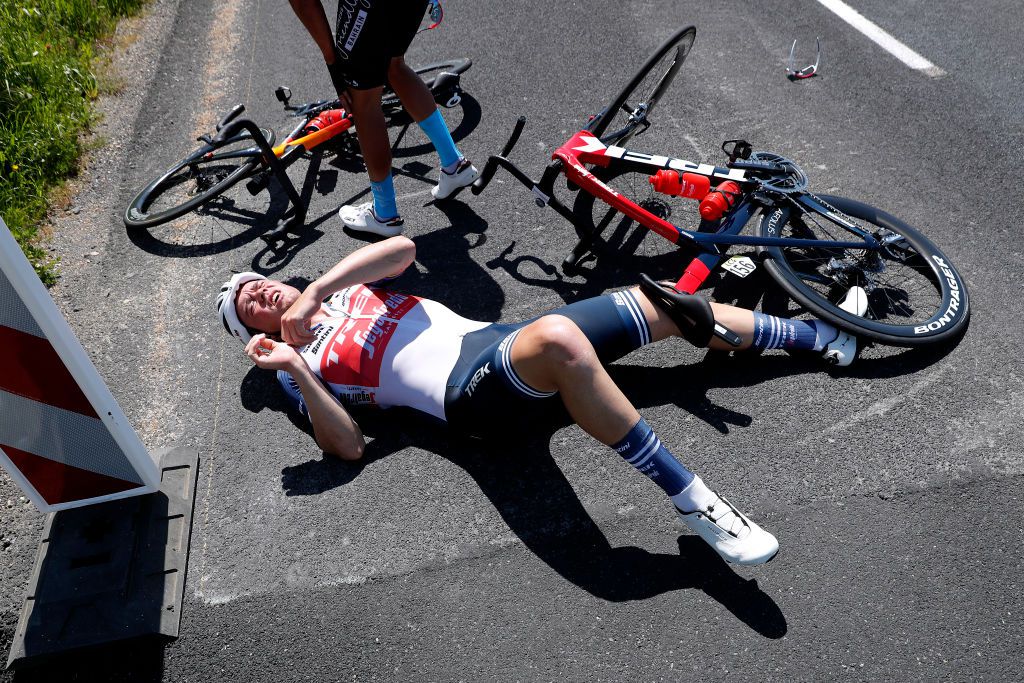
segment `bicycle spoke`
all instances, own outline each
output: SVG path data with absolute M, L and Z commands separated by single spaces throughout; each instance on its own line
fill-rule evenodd
M 931 271 L 916 252 L 912 251 L 906 242 L 893 232 L 893 245 L 878 251 L 863 249 L 835 249 L 811 247 L 784 248 L 788 262 L 804 283 L 828 301 L 838 301 L 851 286 L 863 287 L 868 293 L 868 318 L 905 325 L 927 320 L 941 303 L 941 296 Z M 791 219 L 783 236 L 839 241 L 850 239 L 850 233 L 839 225 L 817 214 L 805 213 Z M 844 216 L 867 232 L 876 233 L 878 229 L 864 221 Z

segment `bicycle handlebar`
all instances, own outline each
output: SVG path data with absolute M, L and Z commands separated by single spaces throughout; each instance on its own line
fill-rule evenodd
M 237 104 L 222 119 L 216 126 L 216 130 L 219 132 L 235 118 L 245 111 L 245 106 L 242 104 Z
M 507 157 L 517 143 L 524 129 L 526 122 L 526 116 L 520 116 L 517 120 L 512 133 L 499 155 L 492 155 L 488 160 L 481 175 L 473 184 L 470 191 L 475 195 L 480 194 L 490 182 L 497 170 L 500 158 Z

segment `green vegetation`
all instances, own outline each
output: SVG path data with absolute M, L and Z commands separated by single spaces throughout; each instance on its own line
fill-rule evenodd
M 45 282 L 50 285 L 56 279 L 52 264 L 45 261 L 45 252 L 37 245 L 36 232 L 46 212 L 48 196 L 64 179 L 75 174 L 82 147 L 78 136 L 92 121 L 91 101 L 100 93 L 95 70 L 95 43 L 111 33 L 118 19 L 138 9 L 146 0 L 0 0 L 0 214 Z

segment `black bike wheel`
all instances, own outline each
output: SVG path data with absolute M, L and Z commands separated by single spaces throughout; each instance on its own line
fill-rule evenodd
M 243 132 L 219 144 L 205 154 L 193 153 L 170 168 L 148 184 L 138 193 L 125 210 L 123 217 L 124 224 L 129 228 L 150 228 L 167 222 L 188 213 L 221 194 L 254 171 L 260 164 L 259 152 L 248 132 Z M 275 133 L 268 129 L 260 129 L 269 144 L 273 145 Z
M 818 198 L 885 244 L 881 250 L 786 247 L 766 247 L 765 269 L 792 298 L 812 313 L 856 335 L 890 345 L 911 347 L 946 341 L 962 333 L 969 320 L 969 302 L 965 283 L 949 259 L 920 232 L 893 216 L 872 206 L 846 198 L 824 195 Z M 787 220 L 781 220 L 784 211 L 769 208 L 762 213 L 758 227 L 761 236 L 841 240 L 849 240 L 852 234 L 818 213 L 800 213 L 794 207 Z M 868 310 L 863 318 L 842 310 L 835 304 L 853 286 L 863 287 L 868 293 Z
M 696 32 L 695 27 L 689 26 L 678 31 L 662 44 L 650 57 L 610 105 L 590 122 L 588 129 L 606 144 L 623 144 L 636 134 L 650 125 L 648 116 L 668 88 L 692 47 Z
M 574 227 L 579 238 L 591 244 L 590 252 L 596 255 L 608 252 L 635 254 L 649 258 L 655 258 L 678 250 L 678 246 L 656 234 L 651 234 L 647 228 L 585 191 L 579 191 L 573 203 Z M 628 170 L 611 170 L 594 166 L 593 175 L 604 184 L 638 204 L 641 208 L 675 225 L 694 228 L 699 224 L 698 203 L 691 199 L 655 192 L 649 180 L 650 174 Z

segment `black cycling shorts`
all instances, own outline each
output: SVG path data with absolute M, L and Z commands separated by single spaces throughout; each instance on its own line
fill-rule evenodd
M 370 89 L 386 84 L 388 66 L 392 58 L 404 55 L 417 32 L 426 11 L 428 0 L 339 0 L 335 39 L 337 55 L 332 76 L 339 75 L 349 87 L 356 89 Z
M 449 376 L 444 406 L 447 423 L 458 432 L 476 436 L 507 434 L 527 426 L 541 412 L 550 412 L 553 393 L 542 392 L 526 384 L 517 374 L 511 364 L 511 347 L 519 331 L 540 317 L 516 324 L 493 324 L 464 336 L 459 359 Z M 650 328 L 633 291 L 627 290 L 584 300 L 550 311 L 544 315 L 561 315 L 573 321 L 590 341 L 602 363 L 611 363 L 651 341 Z

